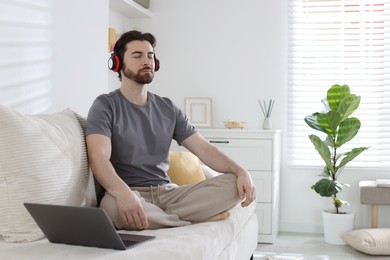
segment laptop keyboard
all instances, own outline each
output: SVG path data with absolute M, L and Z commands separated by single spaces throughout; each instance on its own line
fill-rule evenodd
M 124 234 L 118 233 L 124 245 L 128 248 L 139 244 L 144 242 L 156 238 L 153 236 L 140 235 L 132 234 Z
M 127 234 L 122 234 L 118 233 L 118 234 L 120 237 L 125 246 L 127 247 L 138 243 L 140 241 L 133 240 L 129 240 L 129 238 L 125 235 Z
M 122 240 L 122 241 L 126 247 L 131 246 L 138 243 L 138 241 L 124 240 Z

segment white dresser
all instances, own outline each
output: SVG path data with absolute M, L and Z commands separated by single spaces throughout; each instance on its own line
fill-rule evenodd
M 197 129 L 201 134 L 213 144 L 220 148 L 223 152 L 249 171 L 255 184 L 257 193 L 256 206 L 256 211 L 259 229 L 258 234 L 258 243 L 273 243 L 278 235 L 279 225 L 279 193 L 280 163 L 281 151 L 280 147 L 281 139 L 281 132 L 278 130 L 261 130 L 207 129 Z

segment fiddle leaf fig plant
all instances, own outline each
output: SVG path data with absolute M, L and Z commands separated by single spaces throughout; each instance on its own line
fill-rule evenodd
M 322 101 L 325 106 L 325 112 L 316 112 L 305 117 L 306 124 L 312 128 L 326 134 L 326 137 L 323 141 L 319 136 L 312 134 L 308 136 L 325 164 L 321 176 L 323 177 L 311 187 L 316 192 L 321 196 L 326 197 L 332 197 L 336 214 L 342 213 L 339 208 L 343 205 L 348 205 L 348 202 L 342 200 L 336 195 L 343 190 L 343 186 L 349 186 L 338 181 L 339 176 L 346 165 L 369 147 L 358 147 L 346 152 L 342 152 L 341 147 L 346 143 L 353 139 L 359 131 L 361 126 L 360 120 L 355 117 L 350 117 L 353 112 L 357 109 L 360 103 L 361 97 L 351 93 L 348 85 L 333 85 L 327 92 L 327 97 Z

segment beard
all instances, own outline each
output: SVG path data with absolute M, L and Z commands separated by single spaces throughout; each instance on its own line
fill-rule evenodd
M 153 81 L 154 75 L 153 73 L 147 73 L 141 74 L 141 71 L 146 68 L 141 69 L 136 73 L 132 71 L 124 66 L 123 71 L 124 76 L 138 83 L 139 84 L 148 84 Z

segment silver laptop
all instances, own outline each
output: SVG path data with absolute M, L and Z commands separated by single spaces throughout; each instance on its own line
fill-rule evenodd
M 128 234 L 123 234 L 117 233 L 115 228 L 109 218 L 104 209 L 100 208 L 65 206 L 44 204 L 30 203 L 23 203 L 42 231 L 50 242 L 84 246 L 116 249 L 123 250 L 136 246 L 143 242 L 156 238 L 151 236 Z

